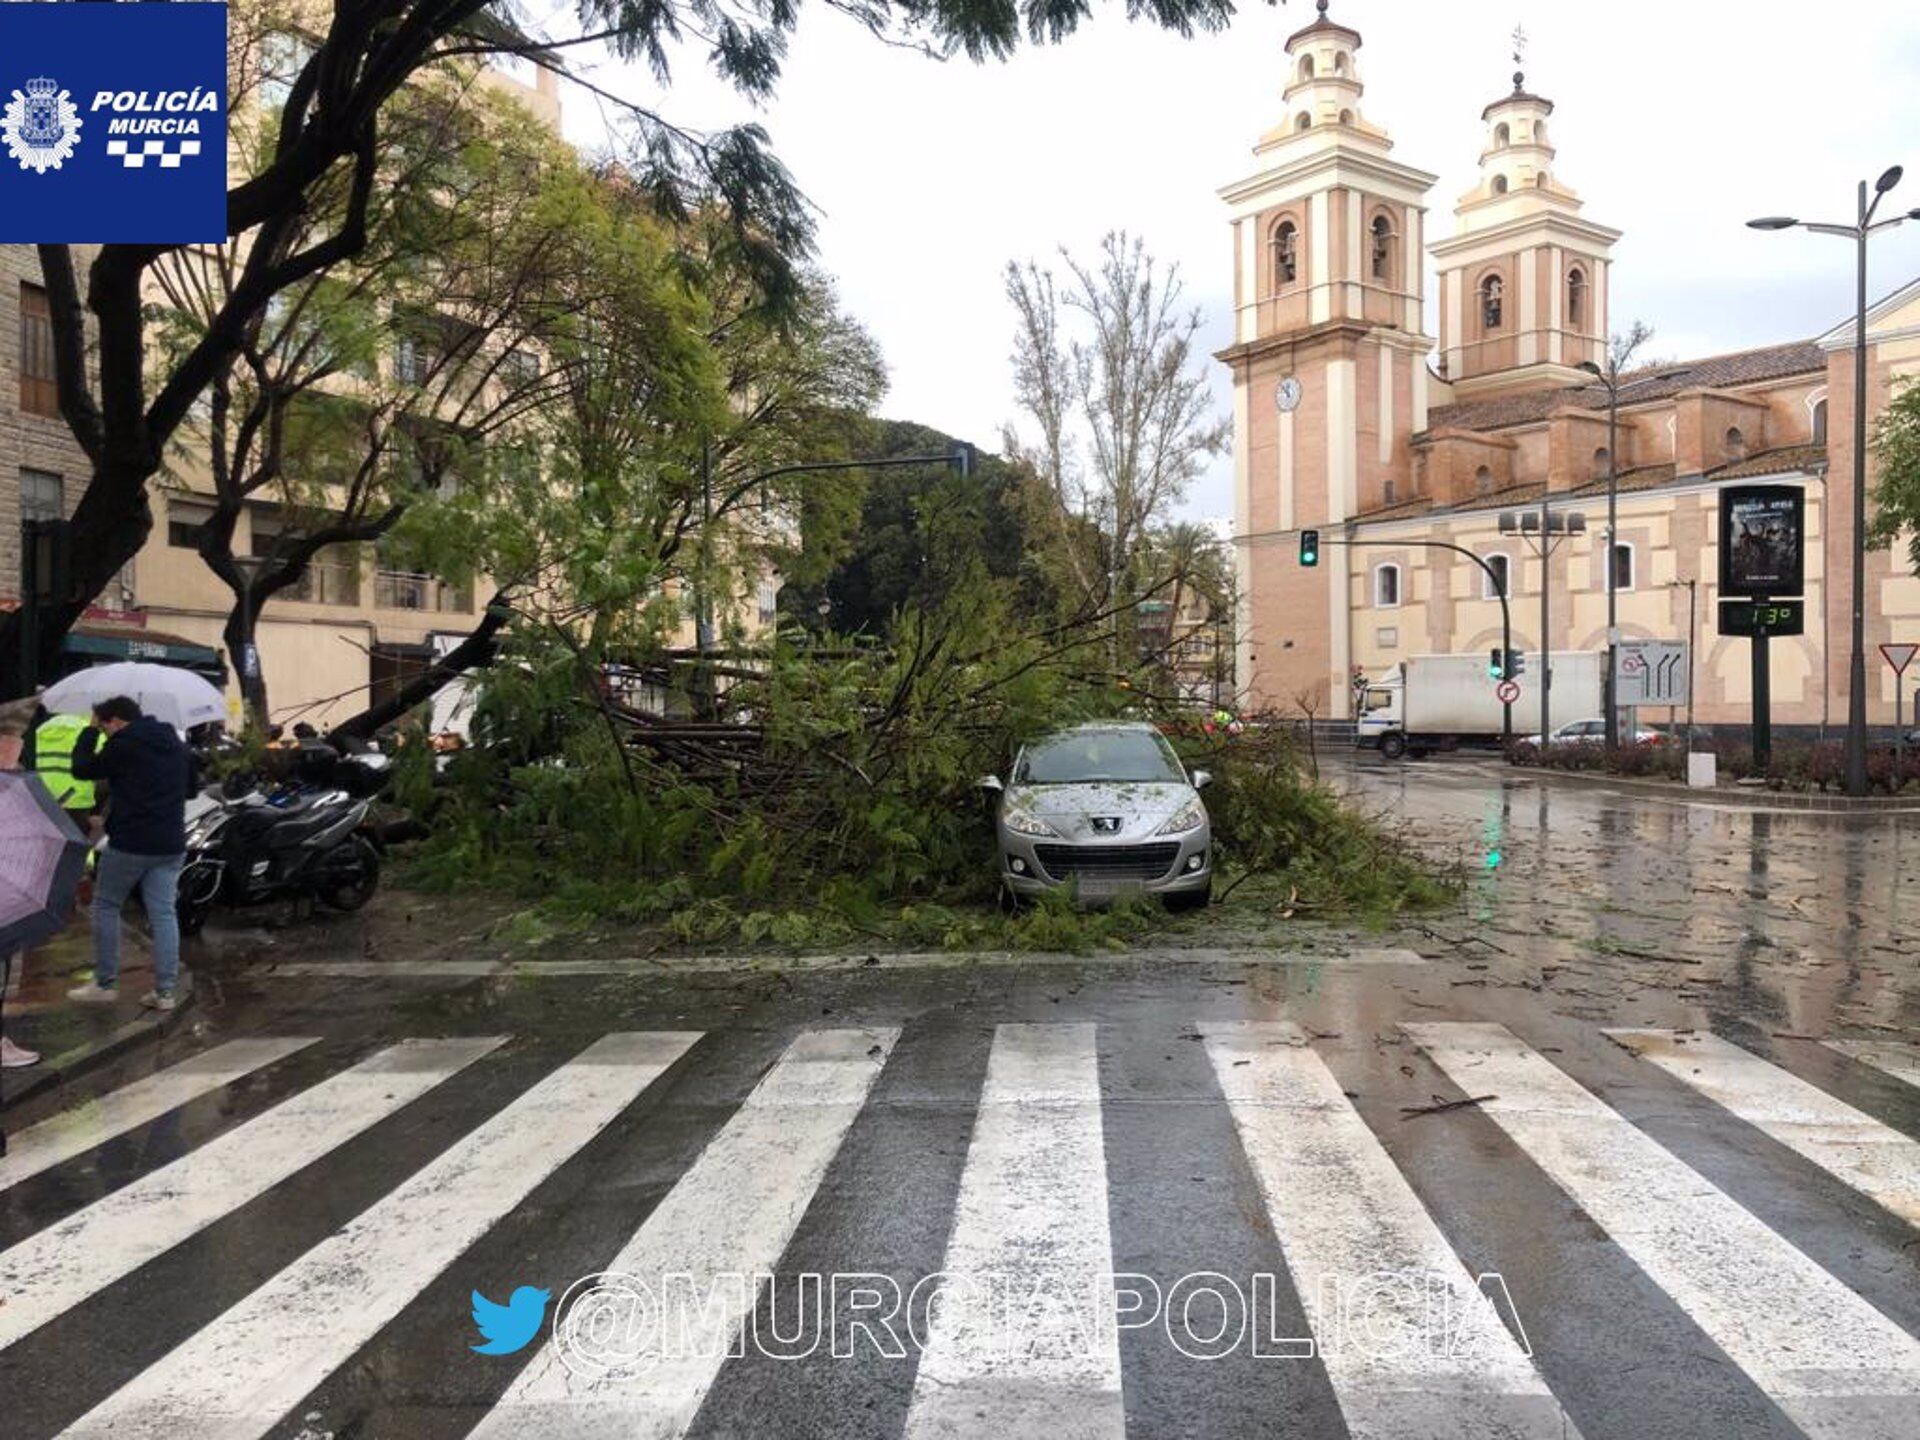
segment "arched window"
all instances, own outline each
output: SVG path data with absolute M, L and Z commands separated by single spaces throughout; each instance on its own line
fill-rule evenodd
M 1282 220 L 1273 230 L 1271 243 L 1274 286 L 1276 290 L 1294 282 L 1297 278 L 1298 262 L 1297 244 L 1298 236 L 1297 226 L 1290 220 Z
M 1334 69 L 1336 74 L 1344 75 L 1348 73 L 1349 65 L 1348 58 L 1344 52 L 1336 52 L 1334 59 Z
M 1507 123 L 1503 122 L 1496 125 L 1494 136 L 1496 146 L 1505 147 L 1509 145 L 1511 140 L 1510 128 Z
M 1490 577 L 1485 571 L 1481 571 L 1481 599 L 1495 599 L 1511 595 L 1510 557 L 1503 553 L 1495 553 L 1483 557 L 1488 568 L 1492 573 Z
M 1315 75 L 1315 62 L 1311 54 L 1302 56 L 1298 69 L 1299 79 L 1304 80 L 1311 80 Z
M 1481 283 L 1479 290 L 1483 328 L 1487 330 L 1497 330 L 1502 326 L 1504 285 L 1498 274 L 1487 276 Z
M 1312 127 L 1312 118 L 1310 113 L 1303 111 L 1296 116 L 1296 132 L 1306 132 Z
M 1543 146 L 1546 142 L 1546 126 L 1544 121 L 1536 121 L 1532 131 L 1534 143 Z
M 1586 327 L 1587 296 L 1588 284 L 1583 269 L 1576 267 L 1569 272 L 1567 283 L 1567 315 L 1569 327 L 1577 331 Z
M 1505 174 L 1495 174 L 1490 183 L 1491 194 L 1502 195 L 1508 193 L 1509 182 Z
M 1477 494 L 1484 495 L 1492 492 L 1494 482 L 1493 473 L 1488 466 L 1482 465 L 1475 471 L 1475 489 Z
M 1378 280 L 1389 283 L 1393 278 L 1393 262 L 1394 238 L 1391 220 L 1382 213 L 1374 218 L 1371 225 L 1371 275 Z
M 1352 126 L 1354 122 L 1354 112 L 1349 109 L 1344 109 L 1340 112 L 1339 123 L 1343 126 Z
M 1398 564 L 1388 563 L 1377 567 L 1374 572 L 1374 603 L 1377 608 L 1395 608 L 1401 604 L 1401 572 Z
M 1611 453 L 1607 447 L 1603 446 L 1595 450 L 1593 456 L 1593 478 L 1605 478 L 1609 473 L 1611 465 Z
M 1547 173 L 1544 171 L 1536 173 L 1534 181 L 1535 188 L 1543 189 L 1546 188 L 1549 182 Z
M 1746 458 L 1747 453 L 1747 444 L 1742 431 L 1737 427 L 1729 427 L 1725 436 L 1724 447 L 1727 460 L 1736 461 Z
M 1828 434 L 1828 417 L 1827 402 L 1824 398 L 1814 403 L 1811 410 L 1812 443 L 1822 445 L 1827 444 Z

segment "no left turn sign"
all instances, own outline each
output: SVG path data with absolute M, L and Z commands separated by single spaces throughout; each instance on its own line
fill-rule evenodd
M 1510 679 L 1503 679 L 1496 688 L 1496 695 L 1501 704 L 1510 704 L 1517 700 L 1521 692 L 1521 688 L 1518 683 Z

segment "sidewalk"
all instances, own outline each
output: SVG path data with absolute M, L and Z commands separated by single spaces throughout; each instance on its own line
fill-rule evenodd
M 18 1044 L 42 1054 L 39 1065 L 0 1073 L 0 1110 L 4 1110 L 162 1034 L 192 1007 L 192 979 L 184 965 L 179 980 L 180 1005 L 166 1016 L 142 1007 L 138 1000 L 152 988 L 151 954 L 143 929 L 129 917 L 123 920 L 118 1004 L 113 1006 L 80 1004 L 67 999 L 67 991 L 90 976 L 92 964 L 91 932 L 84 910 L 62 934 L 14 959 L 3 1009 L 6 1033 Z

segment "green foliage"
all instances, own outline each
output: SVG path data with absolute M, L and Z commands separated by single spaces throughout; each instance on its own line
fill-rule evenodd
M 1920 382 L 1911 377 L 1900 382 L 1888 409 L 1873 423 L 1871 447 L 1878 472 L 1878 482 L 1873 492 L 1874 511 L 1868 529 L 1869 543 L 1888 546 L 1903 536 L 1906 540 L 1909 567 L 1920 575 Z

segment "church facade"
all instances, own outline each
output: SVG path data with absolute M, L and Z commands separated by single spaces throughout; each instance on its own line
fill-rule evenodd
M 1581 364 L 1607 366 L 1614 230 L 1591 219 L 1556 167 L 1551 101 L 1528 91 L 1522 75 L 1485 109 L 1478 183 L 1455 204 L 1451 234 L 1429 235 L 1428 198 L 1437 178 L 1396 158 L 1391 137 L 1363 114 L 1359 33 L 1329 19 L 1322 14 L 1287 40 L 1283 119 L 1254 145 L 1255 171 L 1223 189 L 1233 232 L 1235 342 L 1219 356 L 1234 376 L 1238 677 L 1243 707 L 1255 713 L 1351 717 L 1355 674 L 1378 675 L 1408 655 L 1486 653 L 1501 644 L 1500 589 L 1508 596 L 1516 649 L 1540 650 L 1542 563 L 1548 588 L 1547 649 L 1598 651 L 1607 645 L 1607 563 L 1613 564 L 1620 636 L 1693 640 L 1694 698 L 1701 723 L 1746 724 L 1751 716 L 1750 644 L 1717 629 L 1718 497 L 1730 484 L 1779 483 L 1804 487 L 1806 510 L 1805 634 L 1771 641 L 1769 676 L 1776 724 L 1843 723 L 1849 643 L 1854 325 L 1753 350 L 1626 370 L 1619 379 L 1616 430 L 1609 441 L 1609 394 Z M 1883 641 L 1920 641 L 1920 589 L 1901 544 L 1868 551 L 1865 588 L 1870 719 L 1892 722 L 1895 677 L 1874 648 Z M 1882 409 L 1899 381 L 1920 371 L 1920 280 L 1869 311 L 1868 410 Z M 1501 534 L 1500 514 L 1543 509 L 1585 520 L 1541 561 L 1528 536 Z M 1299 531 L 1322 533 L 1319 565 L 1300 565 Z M 1606 536 L 1608 472 L 1616 472 L 1618 533 Z M 1523 678 L 1521 708 L 1539 704 L 1532 674 Z M 1428 256 L 1438 277 L 1432 310 L 1425 295 Z M 1430 543 L 1466 549 L 1492 569 Z

